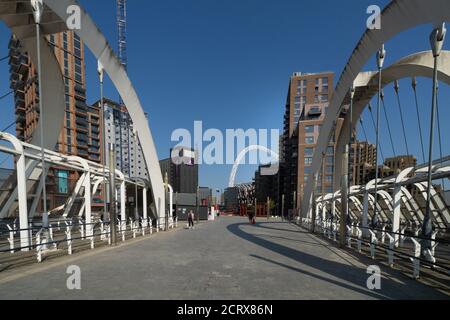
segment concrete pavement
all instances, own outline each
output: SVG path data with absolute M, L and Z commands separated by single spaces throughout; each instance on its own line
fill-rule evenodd
M 366 288 L 367 265 L 356 260 L 344 252 L 293 225 L 280 222 L 267 222 L 261 219 L 256 226 L 250 225 L 245 218 L 223 217 L 217 221 L 199 225 L 193 230 L 181 230 L 135 241 L 116 248 L 101 249 L 41 265 L 14 270 L 14 274 L 0 274 L 0 299 L 207 299 L 263 299 L 448 299 L 449 297 L 393 271 L 382 267 L 381 291 L 372 291 Z M 69 265 L 78 265 L 81 270 L 81 290 L 67 290 L 66 281 L 69 276 L 66 272 Z

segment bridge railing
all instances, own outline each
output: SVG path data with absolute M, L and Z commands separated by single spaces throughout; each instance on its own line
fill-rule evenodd
M 96 245 L 99 241 L 111 245 L 112 238 L 111 229 L 111 222 L 99 220 L 91 223 L 87 223 L 81 218 L 75 219 L 64 219 L 51 221 L 48 228 L 30 223 L 30 227 L 25 229 L 16 228 L 16 223 L 8 224 L 6 226 L 8 230 L 0 232 L 0 265 L 7 264 L 10 259 L 16 255 L 19 259 L 25 255 L 29 257 L 31 252 L 35 250 L 35 257 L 38 262 L 42 262 L 46 255 L 56 252 L 60 253 L 66 251 L 68 255 L 72 254 L 77 243 L 79 246 L 90 245 L 90 249 L 94 249 Z M 127 221 L 117 219 L 116 237 L 123 242 L 142 236 L 142 237 L 156 233 L 164 229 L 164 224 L 160 224 L 158 219 L 153 220 L 141 218 L 137 220 L 131 218 Z M 22 230 L 28 232 L 31 240 L 31 244 L 27 246 L 22 246 L 19 235 Z M 178 221 L 174 219 L 169 221 L 169 229 L 178 227 Z M 152 224 L 155 220 L 156 225 Z
M 404 263 L 410 264 L 412 268 L 412 277 L 416 279 L 420 277 L 421 268 L 425 266 L 445 276 L 450 276 L 450 240 L 445 238 L 447 229 L 439 229 L 434 231 L 431 239 L 421 236 L 418 227 L 411 233 L 404 224 L 399 232 L 393 232 L 389 230 L 390 225 L 384 224 L 379 227 L 364 227 L 358 223 L 345 224 L 345 242 L 348 249 L 355 249 L 360 253 L 366 253 L 374 260 L 378 258 L 386 259 L 389 266 L 394 268 L 395 260 L 400 260 Z M 300 225 L 311 230 L 313 225 L 315 232 L 322 234 L 326 238 L 336 243 L 340 243 L 340 219 L 327 219 L 323 220 L 319 218 L 313 222 L 311 218 L 301 218 Z M 431 249 L 423 251 L 422 244 L 425 241 L 431 241 Z M 363 229 L 368 230 L 369 236 L 363 236 Z

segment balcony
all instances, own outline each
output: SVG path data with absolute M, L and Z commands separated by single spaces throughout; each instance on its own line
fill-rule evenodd
M 92 139 L 90 140 L 93 141 L 88 144 L 91 146 L 96 147 L 100 147 L 100 142 L 98 140 Z
M 79 148 L 77 149 L 78 155 L 83 156 L 88 156 L 88 154 L 87 150 L 81 149 Z
M 8 44 L 8 48 L 10 49 L 14 49 L 18 48 L 19 44 L 19 40 L 17 38 L 13 37 L 11 37 L 9 42 Z
M 82 102 L 83 101 L 76 100 L 75 103 L 76 110 L 74 110 L 78 113 L 83 113 L 81 114 L 86 115 L 87 111 L 88 111 L 88 107 L 87 107 L 86 103 Z
M 82 86 L 78 84 L 76 84 L 74 90 L 75 88 L 75 93 L 84 98 L 86 93 L 86 89 Z
M 87 129 L 88 125 L 88 121 L 86 115 L 77 115 L 76 118 L 76 123 L 80 124 L 81 125 L 86 126 Z
M 89 154 L 89 159 L 93 161 L 98 162 L 100 161 L 100 156 L 96 154 Z
M 78 120 L 77 118 L 78 121 L 76 123 L 76 130 L 82 132 L 87 133 L 89 132 L 88 125 L 87 127 L 87 122 L 85 122 L 86 124 L 84 124 L 82 120 Z
M 79 96 L 75 96 L 75 100 L 81 102 L 86 103 L 86 99 L 85 95 L 77 95 Z
M 100 154 L 100 149 L 99 145 L 98 147 L 94 147 L 93 146 L 89 147 L 88 151 L 91 153 L 98 154 Z
M 15 97 L 16 115 L 19 112 L 25 112 L 25 100 L 23 98 L 19 97 Z
M 313 107 L 309 110 L 308 115 L 310 117 L 318 117 L 322 115 L 322 112 L 320 107 Z
M 88 141 L 82 140 L 81 140 L 77 138 L 77 144 L 79 148 L 86 148 L 88 147 L 87 142 Z

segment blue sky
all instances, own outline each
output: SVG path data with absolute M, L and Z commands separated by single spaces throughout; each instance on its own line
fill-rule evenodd
M 169 150 L 174 144 L 170 139 L 172 131 L 178 128 L 193 130 L 194 120 L 202 120 L 204 128 L 232 129 L 236 128 L 281 129 L 289 78 L 293 71 L 309 72 L 334 71 L 337 80 L 358 40 L 364 31 L 367 17 L 366 9 L 370 4 L 386 5 L 389 1 L 357 0 L 334 1 L 272 0 L 128 0 L 128 39 L 129 75 L 148 114 L 159 158 L 169 157 Z M 431 26 L 427 25 L 405 32 L 386 44 L 388 65 L 405 55 L 429 49 L 428 38 Z M 116 43 L 115 0 L 80 0 L 81 4 L 87 9 L 114 48 Z M 402 104 L 405 110 L 411 148 L 416 155 L 420 155 L 420 145 L 416 128 L 417 124 L 409 80 L 401 81 Z M 200 185 L 216 188 L 226 188 L 231 167 L 225 166 L 202 166 L 200 172 Z M 392 88 L 386 90 L 386 100 L 398 153 L 404 153 L 402 134 Z M 419 78 L 421 114 L 428 138 L 429 108 L 431 100 L 431 81 Z M 96 72 L 96 62 L 90 52 L 87 56 L 87 91 L 89 103 L 97 100 L 99 91 Z M 14 120 L 13 101 L 9 98 L 0 101 L 1 114 L 0 123 L 1 129 Z M 449 119 L 449 90 L 443 86 L 441 98 L 441 119 Z M 8 91 L 8 67 L 6 62 L 0 62 L 0 94 Z M 240 167 L 237 182 L 251 181 L 256 166 L 245 165 Z M 9 31 L 2 25 L 0 31 L 0 56 L 6 56 Z M 369 117 L 365 112 L 366 126 L 370 141 L 376 141 Z M 391 155 L 385 127 L 382 134 L 384 138 L 383 153 Z M 115 99 L 118 95 L 109 81 L 105 94 Z M 448 138 L 450 129 L 445 124 L 442 135 Z M 444 154 L 448 153 L 450 142 L 444 140 Z M 364 68 L 370 70 L 375 68 L 375 59 Z

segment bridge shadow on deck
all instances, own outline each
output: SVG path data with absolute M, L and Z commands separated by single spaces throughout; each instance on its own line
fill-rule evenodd
M 296 262 L 318 270 L 329 275 L 328 277 L 305 270 L 298 266 L 291 265 L 254 254 L 249 255 L 259 260 L 279 266 L 329 283 L 376 299 L 448 299 L 447 296 L 437 291 L 419 284 L 411 279 L 404 278 L 400 278 L 403 283 L 395 282 L 389 278 L 390 274 L 386 269 L 381 266 L 382 274 L 388 278 L 382 277 L 382 290 L 378 291 L 372 291 L 366 288 L 366 283 L 369 276 L 366 272 L 366 268 L 357 267 L 332 249 L 333 254 L 346 261 L 348 263 L 342 263 L 322 258 L 318 255 L 314 255 L 301 251 L 301 242 L 309 246 L 316 245 L 322 249 L 332 250 L 316 239 L 308 232 L 301 229 L 296 230 L 271 227 L 274 225 L 291 226 L 285 223 L 268 223 L 261 222 L 251 226 L 247 223 L 238 223 L 230 225 L 227 228 L 231 233 L 239 237 L 290 259 Z M 277 239 L 284 238 L 270 235 L 253 234 L 242 230 L 242 226 L 252 227 L 254 231 L 263 230 L 273 230 L 277 232 L 294 233 L 307 235 L 310 240 L 314 239 L 314 243 L 299 239 L 294 242 L 298 247 L 298 249 L 294 249 L 278 243 L 267 240 L 261 237 L 267 237 Z

